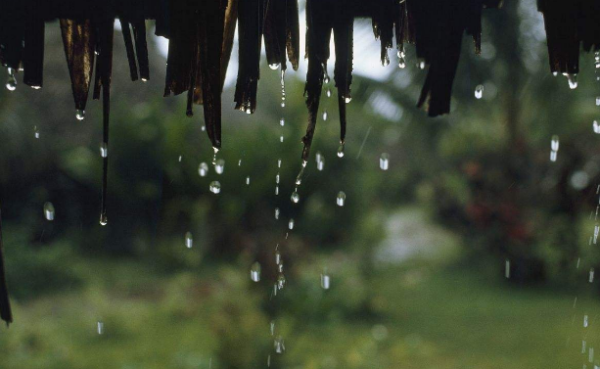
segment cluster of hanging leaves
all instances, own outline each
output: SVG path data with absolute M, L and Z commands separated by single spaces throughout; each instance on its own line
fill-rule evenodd
M 103 100 L 103 145 L 108 145 L 114 18 L 120 18 L 132 81 L 150 78 L 146 36 L 146 19 L 156 19 L 156 34 L 170 39 L 164 96 L 187 93 L 187 116 L 193 116 L 193 104 L 203 105 L 207 133 L 215 150 L 221 147 L 221 93 L 232 50 L 236 25 L 239 33 L 239 68 L 234 98 L 235 108 L 250 114 L 256 109 L 262 43 L 264 39 L 268 64 L 281 67 L 282 81 L 288 62 L 297 70 L 299 61 L 299 39 L 298 0 L 104 0 L 21 1 L 7 0 L 0 3 L 0 62 L 12 73 L 23 70 L 23 83 L 35 88 L 43 87 L 44 30 L 46 21 L 59 19 L 76 108 L 82 119 L 94 75 L 93 99 Z M 336 58 L 334 76 L 340 114 L 340 141 L 342 150 L 346 132 L 346 105 L 351 99 L 353 52 L 353 21 L 358 17 L 372 18 L 374 36 L 381 41 L 381 60 L 384 65 L 389 63 L 388 52 L 395 40 L 399 56 L 403 59 L 405 44 L 415 44 L 420 66 L 429 68 L 417 105 L 426 109 L 431 117 L 449 113 L 452 87 L 458 64 L 464 33 L 473 36 L 476 54 L 480 52 L 482 11 L 486 8 L 500 8 L 502 0 L 306 0 L 307 31 L 305 56 L 308 60 L 305 94 L 308 111 L 308 127 L 304 137 L 303 162 L 309 157 L 323 83 L 328 81 L 327 64 L 331 54 L 330 39 L 334 37 Z M 551 68 L 553 72 L 576 73 L 578 69 L 579 46 L 589 50 L 600 47 L 600 3 L 596 0 L 574 0 L 568 1 L 538 0 L 546 23 Z M 8 323 L 12 321 L 2 257 L 2 240 L 0 227 L 0 318 Z M 107 155 L 104 159 L 100 223 L 106 225 Z

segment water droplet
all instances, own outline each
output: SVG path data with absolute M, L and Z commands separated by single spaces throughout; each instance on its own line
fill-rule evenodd
M 80 109 L 76 110 L 76 119 L 80 121 L 84 120 L 85 116 L 85 111 L 83 110 Z
M 327 121 L 328 115 L 328 113 L 326 109 L 325 111 L 323 111 L 322 117 L 323 121 Z
M 12 91 L 16 90 L 17 82 L 14 70 L 11 68 L 7 68 L 8 75 L 7 77 L 6 88 L 8 91 Z
M 188 248 L 192 248 L 193 244 L 193 238 L 192 233 L 188 231 L 185 235 L 185 246 Z
M 557 152 L 555 151 L 551 151 L 550 156 L 550 161 L 552 162 L 556 162 L 557 158 Z
M 474 94 L 476 99 L 481 99 L 483 95 L 484 90 L 484 86 L 480 84 L 476 86 Z
M 337 196 L 336 203 L 338 206 L 343 207 L 345 203 L 346 198 L 346 194 L 342 191 L 340 191 Z
M 250 115 L 252 112 L 250 107 L 246 107 L 245 112 L 246 114 Z
M 269 68 L 272 70 L 277 70 L 280 66 L 280 64 L 278 63 L 271 63 L 273 64 L 269 64 Z
M 39 139 L 40 135 L 40 133 L 37 127 L 38 126 L 34 126 L 34 137 L 37 139 Z
M 284 136 L 282 134 L 280 137 L 280 141 L 282 144 L 284 140 Z
M 248 175 L 246 178 L 246 185 L 250 185 L 250 178 Z
M 507 258 L 505 261 L 505 278 L 509 279 L 510 277 L 510 262 Z
M 326 91 L 326 95 L 329 99 L 332 95 L 332 92 L 330 88 L 327 88 Z
M 278 195 L 279 193 L 279 186 L 276 186 L 275 189 L 275 195 Z
M 578 87 L 577 76 L 576 74 L 567 74 L 566 76 L 568 80 L 569 88 L 571 89 L 575 89 Z
M 281 262 L 281 255 L 279 251 L 276 251 L 275 255 L 275 259 L 276 265 L 279 265 Z
M 211 192 L 215 194 L 219 194 L 221 190 L 221 185 L 219 181 L 214 181 L 210 183 L 209 188 Z
M 275 219 L 278 220 L 279 218 L 280 213 L 280 209 L 279 208 L 275 208 Z
M 107 158 L 108 154 L 108 144 L 106 142 L 102 142 L 100 146 L 100 154 L 102 158 Z
M 225 162 L 223 159 L 218 159 L 215 163 L 215 171 L 217 174 L 221 174 L 224 172 L 224 168 Z
M 204 162 L 201 162 L 199 165 L 198 172 L 200 177 L 204 177 L 208 174 L 209 168 L 208 164 Z
M 256 262 L 254 262 L 251 267 L 250 273 L 250 277 L 252 281 L 257 282 L 261 281 L 260 280 L 261 272 L 261 267 L 260 263 Z
M 379 160 L 380 165 L 380 169 L 387 171 L 389 168 L 389 154 L 385 153 L 382 153 L 380 157 L 380 162 Z
M 286 106 L 284 98 L 282 97 L 281 107 L 284 108 L 285 108 L 285 104 Z
M 303 160 L 301 166 L 301 168 L 296 178 L 295 184 L 297 186 L 301 185 L 303 179 L 303 175 L 307 165 L 307 161 L 305 160 Z
M 298 203 L 300 199 L 299 193 L 298 193 L 296 189 L 292 194 L 291 197 L 291 201 L 294 203 Z
M 241 167 L 242 161 L 242 159 L 239 159 L 238 164 L 239 167 Z
M 583 322 L 583 327 L 586 328 L 588 327 L 589 323 L 588 319 L 588 315 L 586 315 L 588 314 L 584 315 Z
M 600 106 L 600 96 L 597 96 L 595 100 L 596 106 Z
M 281 354 L 285 351 L 285 347 L 283 337 L 280 335 L 279 335 L 275 338 L 274 343 L 274 349 L 277 354 Z
M 594 272 L 595 274 L 594 268 L 591 268 L 589 272 L 589 283 L 593 283 L 594 277 Z
M 346 96 L 344 97 L 344 101 L 347 105 L 348 104 L 352 101 L 352 97 L 350 96 Z
M 285 277 L 281 272 L 278 276 L 277 281 L 277 289 L 280 290 L 284 288 L 286 281 Z
M 330 277 L 328 274 L 324 273 L 325 274 L 321 274 L 321 286 L 323 289 L 328 290 L 330 287 Z
M 282 168 L 281 167 L 282 160 L 280 159 L 278 159 L 278 168 Z
M 280 119 L 280 125 L 283 127 L 285 125 L 285 121 L 283 117 Z
M 44 205 L 44 214 L 45 218 L 49 221 L 53 221 L 55 217 L 55 209 L 52 203 L 50 202 L 46 202 Z
M 31 88 L 35 90 L 37 90 L 41 89 L 41 86 L 37 85 L 32 85 Z
M 553 135 L 551 139 L 551 150 L 554 151 L 558 151 L 559 149 L 559 136 L 557 135 Z
M 102 335 L 104 332 L 104 323 L 102 321 L 98 321 L 97 324 L 97 331 L 98 335 Z
M 340 158 L 344 157 L 344 151 L 345 147 L 344 143 L 341 143 L 338 148 L 337 155 Z
M 142 76 L 141 81 L 145 83 L 146 81 L 147 83 L 148 79 L 143 77 Z
M 178 162 L 181 162 L 182 160 L 182 155 L 179 155 L 178 160 Z
M 384 67 L 389 65 L 390 64 L 390 60 L 388 55 L 385 55 L 384 60 L 383 58 L 382 64 Z
M 418 64 L 418 68 L 422 70 L 426 69 L 425 68 L 425 61 L 420 61 Z
M 288 228 L 291 230 L 293 230 L 294 226 L 294 220 L 293 218 L 289 220 L 288 224 Z
M 593 123 L 593 129 L 594 133 L 599 134 L 600 134 L 600 125 L 598 121 L 596 120 L 594 120 Z

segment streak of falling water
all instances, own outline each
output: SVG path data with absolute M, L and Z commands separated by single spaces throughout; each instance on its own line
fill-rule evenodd
M 267 360 L 267 367 L 270 367 L 271 365 L 271 355 L 268 355 Z
M 380 162 L 379 160 L 380 165 L 380 169 L 387 171 L 389 168 L 389 154 L 385 153 L 382 153 L 380 157 Z
M 321 273 L 321 287 L 326 290 L 328 290 L 330 287 L 330 277 L 325 271 L 322 275 Z
M 49 221 L 53 221 L 55 217 L 55 209 L 52 203 L 50 202 L 46 202 L 44 205 L 44 214 L 45 218 Z
M 281 107 L 284 108 L 285 106 L 286 101 L 285 82 L 285 70 L 282 69 L 281 72 Z
M 323 171 L 325 163 L 325 160 L 323 156 L 320 161 L 317 162 L 317 168 L 319 171 Z
M 274 336 L 275 330 L 275 322 L 273 319 L 270 323 L 270 332 L 271 336 Z
M 279 208 L 275 208 L 275 219 L 278 220 L 279 218 L 280 213 L 280 209 Z
M 278 159 L 278 168 L 282 168 L 281 167 L 282 160 L 280 159 Z
M 588 351 L 588 360 L 591 364 L 593 362 L 594 358 L 594 348 L 592 347 L 590 347 Z
M 477 85 L 475 89 L 474 95 L 476 99 L 480 99 L 483 97 L 484 87 L 484 86 L 480 84 L 481 85 Z
M 556 162 L 557 158 L 557 152 L 555 151 L 551 151 L 550 156 L 550 161 L 552 162 Z
M 16 90 L 17 82 L 15 74 L 15 72 L 11 67 L 7 68 L 7 73 L 8 73 L 6 85 L 5 85 L 7 90 L 12 92 L 12 91 Z
M 182 155 L 179 155 L 178 160 L 178 162 L 181 162 L 182 160 Z
M 583 327 L 586 328 L 587 328 L 589 323 L 588 319 L 588 315 L 586 315 L 588 314 L 584 315 L 583 322 Z
M 591 268 L 589 272 L 589 283 L 593 283 L 594 277 L 594 272 L 595 274 L 594 268 Z
M 345 203 L 346 198 L 346 194 L 342 191 L 340 191 L 337 196 L 336 201 L 336 203 L 339 207 L 343 207 Z
M 217 159 L 215 163 L 215 171 L 217 174 L 221 174 L 224 172 L 224 168 L 225 162 L 223 159 Z
M 279 193 L 279 186 L 276 186 L 275 191 L 275 195 L 278 195 Z
M 291 230 L 293 230 L 294 226 L 294 220 L 293 218 L 289 220 L 288 224 L 288 228 Z
M 98 335 L 102 335 L 104 332 L 104 323 L 102 321 L 98 321 L 97 324 L 97 331 Z
M 303 160 L 301 166 L 301 168 L 296 178 L 295 184 L 297 186 L 301 185 L 303 179 L 303 175 L 305 171 L 305 169 L 307 165 L 307 161 L 305 160 Z
M 193 244 L 193 238 L 192 233 L 188 231 L 185 235 L 185 246 L 188 248 L 192 248 Z
M 323 121 L 327 121 L 328 115 L 328 114 L 327 110 L 324 110 L 322 116 Z
M 76 119 L 80 121 L 84 120 L 85 116 L 85 111 L 81 109 L 77 109 L 76 112 Z
M 213 146 L 213 159 L 212 164 L 215 165 L 216 165 L 217 161 L 217 157 L 219 150 L 219 148 Z
M 40 133 L 37 127 L 38 126 L 34 126 L 34 137 L 37 139 L 39 139 L 40 135 Z
M 282 117 L 280 120 L 280 125 L 283 127 L 285 124 L 285 119 Z
M 202 162 L 199 164 L 198 171 L 200 177 L 204 177 L 208 174 L 209 168 L 208 164 L 204 162 Z
M 599 134 L 600 134 L 600 125 L 597 120 L 594 120 L 593 123 L 593 129 L 594 133 Z
M 239 159 L 238 163 L 238 167 L 241 167 L 242 161 L 242 159 Z
M 248 175 L 246 178 L 246 185 L 250 185 L 250 178 Z
M 209 188 L 211 192 L 215 194 L 219 194 L 221 190 L 221 185 L 219 181 L 214 181 L 210 183 Z
M 284 140 L 284 136 L 282 134 L 280 137 L 280 141 L 282 144 Z
M 254 262 L 251 267 L 250 273 L 250 277 L 252 281 L 257 282 L 261 281 L 260 280 L 261 274 L 261 266 L 258 262 Z
M 274 349 L 277 354 L 281 354 L 285 351 L 285 347 L 283 337 L 280 335 L 279 335 L 275 338 L 274 343 Z
M 106 142 L 102 142 L 100 146 L 100 154 L 102 158 L 107 158 L 108 154 L 108 145 Z
M 510 260 L 506 259 L 505 262 L 505 278 L 509 279 L 510 277 Z

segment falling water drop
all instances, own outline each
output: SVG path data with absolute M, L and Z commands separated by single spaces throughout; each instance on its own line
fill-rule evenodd
M 10 91 L 12 91 L 16 90 L 17 82 L 14 70 L 11 68 L 7 68 L 8 76 L 7 75 L 6 89 Z
M 330 88 L 327 88 L 326 93 L 326 95 L 329 99 L 332 95 L 332 92 Z
M 275 208 L 275 219 L 278 220 L 279 218 L 280 213 L 280 209 L 279 208 Z
M 339 207 L 343 207 L 345 203 L 346 198 L 346 194 L 342 191 L 340 191 L 337 196 L 336 201 L 336 203 Z
M 181 162 L 182 160 L 182 155 L 179 155 L 178 160 L 178 162 Z
M 188 248 L 192 248 L 193 244 L 193 238 L 192 233 L 188 231 L 185 235 L 185 246 Z
M 260 263 L 256 262 L 254 262 L 251 267 L 250 273 L 250 277 L 252 281 L 257 282 L 261 281 L 260 280 L 261 274 L 261 267 Z
M 594 133 L 599 134 L 600 134 L 600 123 L 596 120 L 594 120 L 593 123 L 593 129 Z
M 280 175 L 279 173 L 277 174 L 275 180 L 276 178 L 276 184 L 279 184 L 280 182 Z
M 104 323 L 102 321 L 98 321 L 97 324 L 97 331 L 98 335 L 102 335 L 104 332 Z
M 278 159 L 278 168 L 281 168 L 282 160 L 280 159 Z
M 276 186 L 275 189 L 275 195 L 278 195 L 279 193 L 279 186 Z
M 285 350 L 284 340 L 282 336 L 280 335 L 279 335 L 275 338 L 274 343 L 274 349 L 277 354 L 282 354 Z
M 210 183 L 209 188 L 211 192 L 215 194 L 219 194 L 221 190 L 221 185 L 219 181 L 214 181 Z
M 422 70 L 426 69 L 425 68 L 425 61 L 420 61 L 418 64 L 418 68 Z
M 397 54 L 398 60 L 399 58 L 398 66 L 400 69 L 404 69 L 406 66 L 405 56 L 405 52 L 402 50 L 398 50 Z
M 344 98 L 344 102 L 347 104 L 348 104 L 352 101 L 352 97 L 348 95 L 349 96 L 345 96 Z
M 293 230 L 294 226 L 294 220 L 293 218 L 289 220 L 288 224 L 288 228 L 291 230 Z
M 221 174 L 224 172 L 224 168 L 225 162 L 223 159 L 218 159 L 215 163 L 215 170 L 217 174 Z
M 342 141 L 339 146 L 337 152 L 337 156 L 340 158 L 344 157 L 344 153 L 345 145 Z
M 108 223 L 107 214 L 105 213 L 101 213 L 100 216 L 99 224 L 103 226 L 106 226 Z
M 80 121 L 84 120 L 85 116 L 85 111 L 81 109 L 77 109 L 76 112 L 76 119 Z
M 591 268 L 589 272 L 589 283 L 593 283 L 594 277 L 594 272 L 595 274 L 594 268 Z
M 280 66 L 280 64 L 278 63 L 271 63 L 273 64 L 269 64 L 269 68 L 272 70 L 277 70 Z
M 239 159 L 238 164 L 239 167 L 241 167 L 242 161 L 242 159 Z
M 380 169 L 387 171 L 389 167 L 389 154 L 385 153 L 382 153 L 380 157 L 380 162 L 379 160 L 380 165 Z
M 324 110 L 322 116 L 323 121 L 327 121 L 328 115 L 328 114 L 327 110 Z
M 294 203 L 298 203 L 300 199 L 299 193 L 297 192 L 297 188 L 292 194 L 291 197 L 291 201 Z
M 252 112 L 250 107 L 246 107 L 245 112 L 247 115 L 250 115 Z
M 552 162 L 556 162 L 557 158 L 557 152 L 555 151 L 551 151 L 550 154 L 550 161 Z
M 554 151 L 558 151 L 559 149 L 559 136 L 557 135 L 553 135 L 551 139 L 551 150 Z
M 34 126 L 34 137 L 37 139 L 39 139 L 40 135 L 40 133 L 37 127 L 38 126 Z
M 505 278 L 509 279 L 510 277 L 510 262 L 507 258 L 505 261 Z
M 283 127 L 285 125 L 285 121 L 283 117 L 280 119 L 280 125 Z
M 321 287 L 326 290 L 328 290 L 330 287 L 330 277 L 325 271 L 322 275 L 321 273 Z
M 52 203 L 50 202 L 46 202 L 44 205 L 44 214 L 45 218 L 49 221 L 53 221 L 55 217 L 55 209 Z
M 100 153 L 102 158 L 107 158 L 108 154 L 108 144 L 106 142 L 102 142 L 100 146 Z
M 583 327 L 586 328 L 587 328 L 589 323 L 588 320 L 588 315 L 586 315 L 588 314 L 584 315 L 583 322 Z
M 199 165 L 198 172 L 200 177 L 204 177 L 208 174 L 209 168 L 208 164 L 204 162 L 201 162 Z
M 280 141 L 282 144 L 284 140 L 284 136 L 282 134 L 280 137 Z
M 250 185 L 250 178 L 248 175 L 246 178 L 246 185 Z
M 484 90 L 484 86 L 480 84 L 476 86 L 474 94 L 476 99 L 481 99 L 483 95 Z
M 578 86 L 577 78 L 577 74 L 566 74 L 566 76 L 568 80 L 569 88 L 572 89 L 576 89 Z
M 382 64 L 384 67 L 389 65 L 390 64 L 390 60 L 388 55 L 385 55 L 384 59 L 382 60 Z
M 600 96 L 597 96 L 595 100 L 596 106 L 600 106 Z
M 307 165 L 307 161 L 305 160 L 303 160 L 301 166 L 301 168 L 296 178 L 295 182 L 296 186 L 302 185 L 301 184 L 303 179 L 303 175 Z

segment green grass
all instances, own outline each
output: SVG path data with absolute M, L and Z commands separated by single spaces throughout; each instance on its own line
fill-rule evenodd
M 592 347 L 600 342 L 596 318 L 600 303 L 583 293 L 558 292 L 540 287 L 515 288 L 477 268 L 420 261 L 374 271 L 363 278 L 356 260 L 331 256 L 327 262 L 331 267 L 332 289 L 321 291 L 318 280 L 320 271 L 314 262 L 298 265 L 277 305 L 268 302 L 269 284 L 252 284 L 244 268 L 227 265 L 206 268 L 201 271 L 164 274 L 138 263 L 97 261 L 76 266 L 86 277 L 84 286 L 16 304 L 14 325 L 0 332 L 0 368 L 146 368 L 209 368 L 247 368 L 266 367 L 268 354 L 272 354 L 272 367 L 315 368 L 577 368 L 588 362 L 588 353 L 581 355 L 582 338 Z M 266 306 L 275 306 L 276 331 L 285 337 L 286 352 L 280 355 L 273 353 Z M 104 321 L 105 331 L 101 336 L 95 332 L 98 319 Z M 590 314 L 590 328 L 582 328 L 583 316 Z M 573 308 L 573 299 L 578 293 L 577 307 Z

